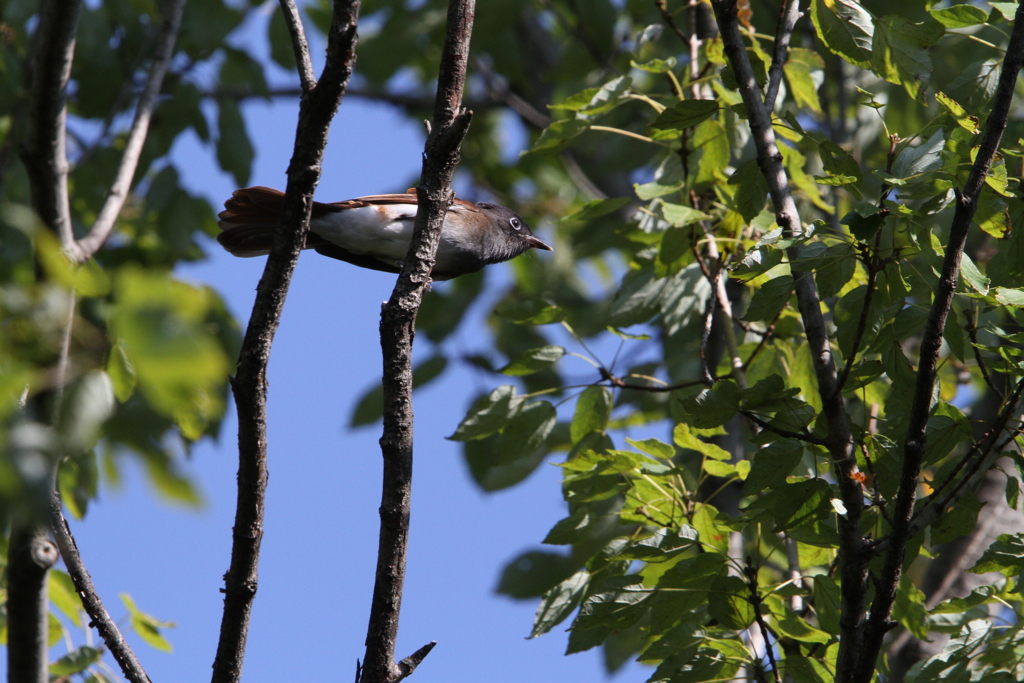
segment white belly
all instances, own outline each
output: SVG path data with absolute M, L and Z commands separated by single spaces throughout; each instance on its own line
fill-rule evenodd
M 402 204 L 362 207 L 347 209 L 319 217 L 312 221 L 311 230 L 325 239 L 353 254 L 368 255 L 399 267 L 406 257 L 413 230 L 417 206 Z M 448 223 L 453 213 L 449 212 L 443 228 L 435 268 L 445 270 L 451 260 L 459 259 L 470 246 L 459 240 L 453 240 Z

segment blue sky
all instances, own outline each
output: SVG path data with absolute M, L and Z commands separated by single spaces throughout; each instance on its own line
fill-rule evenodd
M 381 474 L 378 425 L 349 432 L 346 423 L 361 394 L 380 378 L 379 309 L 393 287 L 394 276 L 361 269 L 308 252 L 299 261 L 269 367 L 269 486 L 260 578 L 244 669 L 244 681 L 352 680 L 356 659 L 362 657 L 375 562 Z M 487 680 L 491 683 L 604 679 L 599 651 L 564 657 L 566 635 L 561 629 L 535 640 L 527 640 L 536 601 L 514 602 L 493 593 L 501 566 L 521 551 L 536 546 L 563 513 L 557 467 L 546 465 L 520 486 L 498 494 L 482 494 L 471 481 L 456 444 L 443 438 L 457 426 L 471 396 L 503 382 L 453 366 L 446 376 L 415 394 L 415 470 L 410 554 L 397 656 L 402 658 L 432 639 L 439 644 L 410 680 L 420 683 Z M 222 576 L 228 565 L 235 498 L 236 424 L 232 405 L 218 443 L 199 443 L 185 467 L 207 501 L 198 512 L 160 501 L 130 457 L 124 459 L 128 476 L 119 491 L 105 485 L 84 522 L 72 524 L 84 558 L 106 604 L 117 619 L 126 615 L 117 593 L 129 592 L 141 610 L 177 625 L 165 634 L 175 647 L 172 655 L 158 652 L 130 637 L 153 681 L 199 681 L 209 677 L 220 622 Z M 419 178 L 422 131 L 387 107 L 353 99 L 345 100 L 333 125 L 317 199 L 328 201 L 403 190 Z M 297 101 L 248 102 L 243 110 L 258 152 L 250 184 L 283 188 L 297 112 Z M 244 326 L 265 259 L 236 259 L 210 242 L 208 260 L 179 269 L 181 278 L 215 287 Z M 219 205 L 235 187 L 231 178 L 217 171 L 213 151 L 192 137 L 179 142 L 172 155 L 186 187 Z M 460 333 L 458 343 L 469 348 L 485 343 L 479 330 L 486 312 L 479 309 Z M 262 41 L 264 16 L 256 19 L 236 38 L 250 43 Z M 623 679 L 642 680 L 648 676 L 633 664 Z M 502 281 L 501 265 L 490 267 L 489 283 Z M 542 239 L 550 238 L 550 226 L 539 226 Z M 291 82 L 279 69 L 273 82 Z M 426 340 L 416 346 L 422 359 Z

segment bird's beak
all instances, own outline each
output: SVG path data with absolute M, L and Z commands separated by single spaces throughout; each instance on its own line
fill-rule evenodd
M 527 240 L 531 247 L 543 250 L 553 251 L 552 247 L 548 245 L 534 235 L 527 236 Z

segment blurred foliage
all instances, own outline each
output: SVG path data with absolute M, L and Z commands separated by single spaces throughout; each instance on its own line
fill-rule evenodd
M 543 541 L 552 549 L 528 549 L 505 567 L 497 590 L 517 599 L 540 599 L 532 637 L 570 619 L 569 653 L 602 646 L 609 671 L 634 658 L 653 667 L 652 682 L 770 677 L 750 639 L 757 614 L 769 623 L 783 675 L 797 682 L 832 679 L 840 620 L 836 516 L 842 513 L 831 463 L 816 441 L 825 428 L 785 248 L 768 203 L 742 106 L 707 4 L 667 0 L 667 17 L 649 0 L 495 0 L 478 5 L 466 99 L 477 112 L 462 151 L 459 196 L 510 204 L 551 239 L 555 253 L 517 258 L 495 288 L 497 268 L 438 287 L 426 300 L 417 325 L 431 345 L 415 371 L 420 386 L 465 362 L 499 387 L 467 399 L 470 412 L 450 437 L 463 443 L 468 470 L 484 491 L 511 487 L 554 458 L 560 459 L 567 512 Z M 216 233 L 213 207 L 184 190 L 167 151 L 188 130 L 213 147 L 221 168 L 246 185 L 253 155 L 239 99 L 267 96 L 266 66 L 228 38 L 254 8 L 239 2 L 190 2 L 132 194 L 112 239 L 92 262 L 72 267 L 33 216 L 18 151 L 26 131 L 26 72 L 37 5 L 19 0 L 0 7 L 0 517 L 43 513 L 53 468 L 69 511 L 84 516 L 103 476 L 116 481 L 124 458 L 139 458 L 161 493 L 194 504 L 198 495 L 176 466 L 194 440 L 217 433 L 239 340 L 237 327 L 214 292 L 175 280 L 174 264 L 203 257 L 196 236 Z M 799 270 L 814 272 L 839 364 L 851 362 L 843 393 L 855 432 L 868 507 L 863 533 L 876 538 L 888 532 L 883 506 L 893 497 L 921 330 L 934 290 L 957 187 L 963 184 L 992 97 L 1015 4 L 813 0 L 796 26 L 774 119 L 784 163 L 805 224 Z M 1024 298 L 1022 171 L 1024 122 L 1012 118 L 982 199 L 946 337 L 925 465 L 931 483 L 955 476 L 971 446 L 988 378 L 1006 394 L 1022 377 L 1018 317 Z M 109 0 L 84 6 L 68 97 L 72 211 L 77 234 L 88 231 L 109 187 L 159 26 L 158 2 Z M 961 676 L 1019 680 L 1021 537 L 1003 535 L 975 567 L 1007 578 L 927 610 L 917 581 L 938 543 L 970 532 L 981 504 L 969 496 L 913 543 L 894 618 L 916 637 L 951 634 L 944 653 L 918 665 L 916 681 Z M 355 91 L 394 103 L 419 122 L 431 109 L 446 8 L 444 0 L 365 0 Z M 738 320 L 715 326 L 707 352 L 716 384 L 702 385 L 701 337 L 711 286 L 706 272 L 721 265 Z M 747 50 L 762 83 L 769 63 L 779 3 L 751 0 L 746 21 Z M 94 650 L 81 646 L 55 664 L 53 672 L 105 680 Z M 293 60 L 284 24 L 276 12 L 266 24 L 271 59 L 288 69 Z M 469 314 L 487 306 L 487 339 L 470 349 L 456 333 Z M 162 624 L 125 600 L 133 627 L 163 648 Z M 370 388 L 351 418 L 355 426 L 380 417 L 379 388 Z M 55 606 L 73 626 L 80 622 L 61 578 L 50 585 Z M 68 386 L 55 406 L 57 368 L 69 328 Z M 329 25 L 330 2 L 306 5 L 306 17 L 323 33 Z M 1009 477 L 1005 500 L 1014 510 L 1020 501 L 1016 477 Z M 988 615 L 1001 604 L 1008 624 L 995 629 Z M 789 543 L 802 581 L 790 580 Z M 701 41 L 691 60 L 690 31 Z
M 175 279 L 175 264 L 204 258 L 198 236 L 217 234 L 216 219 L 210 203 L 185 191 L 167 153 L 186 131 L 216 147 L 221 166 L 241 183 L 248 181 L 253 152 L 235 98 L 205 100 L 201 93 L 212 74 L 255 91 L 265 87 L 263 66 L 245 51 L 225 42 L 250 10 L 247 6 L 215 0 L 187 4 L 178 43 L 130 195 L 109 243 L 87 264 L 71 265 L 56 238 L 32 213 L 27 175 L 19 157 L 28 128 L 28 72 L 38 2 L 0 2 L 0 525 L 46 516 L 54 476 L 69 513 L 84 517 L 104 478 L 116 485 L 125 460 L 137 459 L 160 495 L 193 506 L 201 503 L 197 489 L 181 472 L 181 463 L 195 440 L 216 435 L 226 406 L 229 379 L 241 341 L 238 326 L 215 291 Z M 162 20 L 160 2 L 117 0 L 83 5 L 68 96 L 69 193 L 76 237 L 89 232 L 113 179 L 136 103 L 147 75 Z M 66 574 L 54 570 L 51 575 L 51 645 L 69 629 L 86 629 L 77 595 Z M 118 679 L 95 648 L 83 644 L 51 664 L 51 676 L 100 681 Z M 124 596 L 132 628 L 154 647 L 171 649 L 159 631 L 167 625 L 141 612 Z

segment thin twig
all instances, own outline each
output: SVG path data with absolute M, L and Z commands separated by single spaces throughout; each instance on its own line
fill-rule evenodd
M 132 683 L 150 683 L 150 679 L 103 604 L 89 573 L 85 566 L 64 514 L 59 494 L 54 490 L 51 502 L 51 515 L 50 524 L 64 563 L 81 600 L 83 607 L 119 666 L 126 679 Z
M 413 456 L 413 428 L 411 359 L 416 317 L 433 268 L 444 218 L 454 198 L 451 182 L 459 160 L 459 151 L 473 114 L 461 107 L 476 0 L 450 0 L 432 125 L 424 149 L 421 182 L 417 189 L 418 209 L 409 250 L 389 301 L 382 308 L 380 328 L 383 364 L 384 426 L 380 441 L 384 466 L 377 566 L 361 678 L 362 683 L 395 683 L 411 673 L 434 645 L 429 643 L 401 662 L 395 662 L 394 653 L 398 630 L 408 544 Z
M 78 241 L 72 255 L 80 261 L 88 260 L 101 248 L 111 233 L 130 190 L 148 132 L 149 126 L 168 67 L 172 58 L 186 0 L 171 0 L 167 6 L 157 46 L 149 72 L 146 84 L 137 104 L 134 119 L 127 136 L 123 153 L 113 182 L 106 196 L 105 200 L 89 233 Z
M 794 286 L 822 402 L 822 410 L 828 430 L 827 447 L 836 469 L 841 498 L 848 513 L 839 517 L 842 564 L 842 613 L 844 617 L 837 670 L 851 669 L 860 654 L 860 623 L 866 603 L 867 558 L 864 554 L 860 525 L 864 502 L 859 483 L 851 476 L 857 471 L 846 407 L 838 388 L 838 376 L 820 305 L 820 300 L 812 273 L 793 270 Z M 735 0 L 714 0 L 712 4 L 718 21 L 725 55 L 734 72 L 748 117 L 759 166 L 766 179 L 777 222 L 786 237 L 795 238 L 803 232 L 798 210 L 789 189 L 788 179 L 772 128 L 770 113 L 764 106 L 739 29 Z M 799 261 L 801 249 L 796 244 L 786 250 L 791 264 Z
M 956 192 L 957 200 L 938 285 L 922 339 L 914 399 L 911 406 L 900 481 L 894 508 L 890 542 L 876 588 L 876 594 L 865 630 L 862 656 L 848 680 L 858 683 L 870 681 L 874 674 L 876 660 L 886 633 L 890 628 L 890 616 L 901 576 L 904 551 L 911 530 L 910 526 L 922 460 L 924 455 L 927 425 L 941 344 L 948 314 L 959 277 L 960 261 L 979 197 L 1006 126 L 1017 77 L 1024 60 L 1024 4 L 1017 9 L 1014 25 L 983 136 L 972 169 L 962 190 Z
M 703 315 L 702 333 L 699 354 L 700 352 L 701 367 L 704 380 L 708 385 L 714 385 L 715 377 L 709 366 L 707 358 L 707 346 L 711 335 L 713 322 L 713 315 L 716 308 L 717 292 L 718 281 L 721 276 L 721 268 L 715 270 L 715 274 L 711 277 L 711 291 L 708 296 Z
M 280 0 L 281 7 L 289 33 L 297 70 L 299 75 L 302 93 L 309 93 L 316 85 L 316 81 L 310 53 L 300 13 L 295 0 Z
M 1004 396 L 1003 390 L 996 385 L 989 372 L 986 364 L 979 348 L 979 341 L 977 335 L 977 329 L 973 323 L 969 313 L 964 312 L 964 326 L 967 332 L 972 345 L 974 356 L 986 384 L 994 394 L 1002 400 Z
M 761 609 L 762 601 L 758 591 L 757 568 L 752 566 L 748 565 L 744 569 L 748 579 L 747 584 L 750 591 L 749 600 L 752 606 L 757 624 L 758 624 L 772 671 L 775 683 L 782 683 L 780 671 L 773 652 L 769 629 L 764 619 Z
M 780 9 L 771 63 L 768 74 L 768 84 L 765 99 L 765 109 L 769 112 L 773 112 L 783 76 L 783 67 L 787 58 L 789 45 L 795 25 L 802 15 L 799 9 L 799 0 L 783 0 Z
M 278 326 L 289 284 L 308 230 L 315 188 L 318 181 L 329 129 L 354 68 L 359 0 L 335 0 L 324 69 L 316 86 L 301 98 L 293 155 L 288 170 L 288 181 L 278 229 L 259 285 L 240 353 L 236 376 L 232 382 L 239 422 L 239 452 L 238 491 L 230 566 L 225 576 L 225 600 L 213 677 L 213 683 L 236 683 L 240 678 L 251 610 L 257 587 L 259 550 L 263 531 L 263 513 L 267 480 L 266 395 L 266 371 L 273 339 Z
M 759 426 L 766 430 L 786 438 L 790 438 L 817 445 L 826 446 L 827 444 L 826 440 L 805 432 L 795 432 L 778 427 L 765 421 L 752 412 L 747 410 L 738 410 L 739 413 Z

